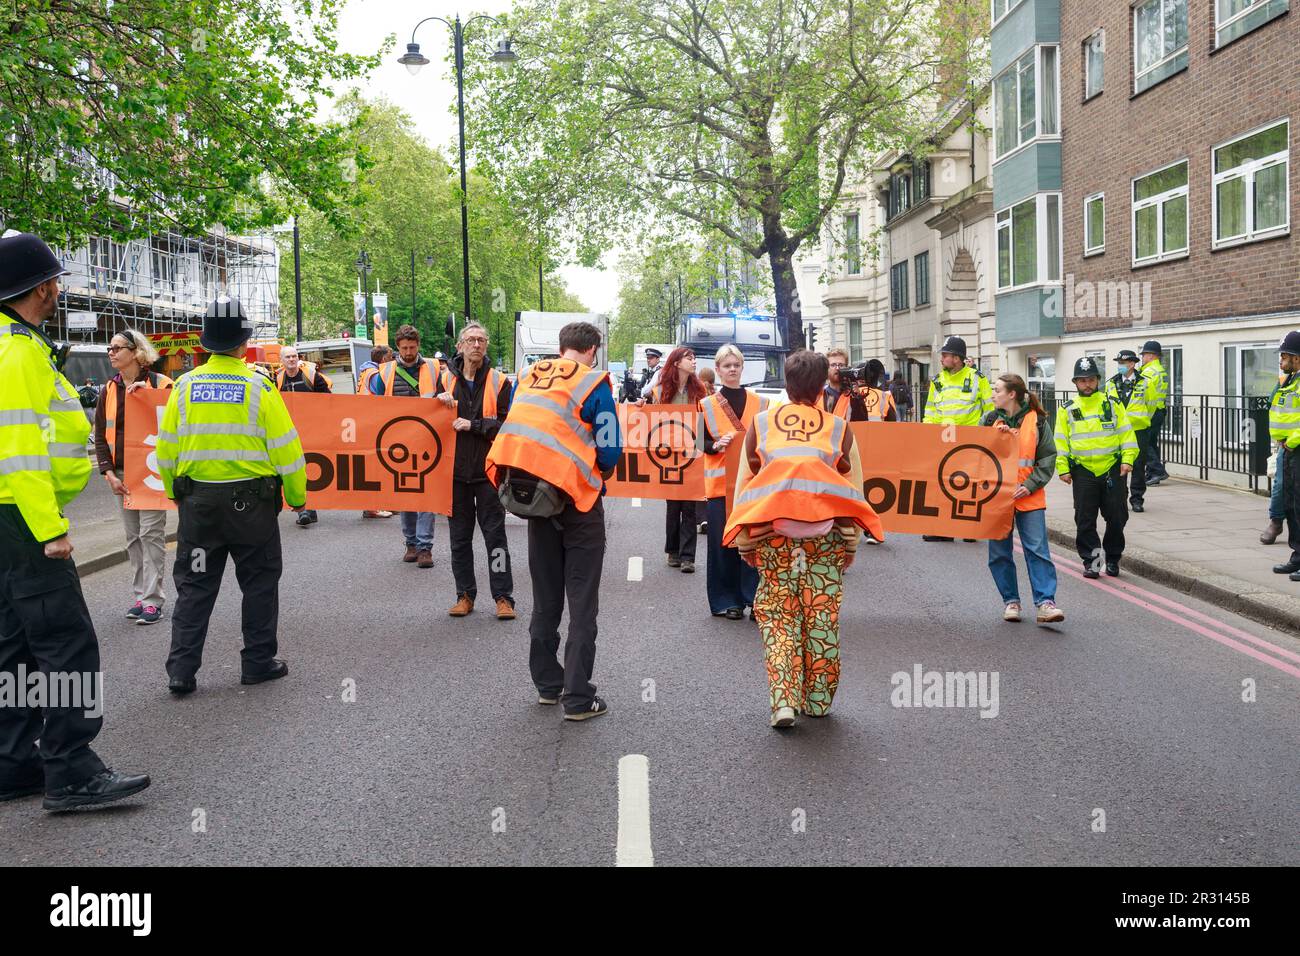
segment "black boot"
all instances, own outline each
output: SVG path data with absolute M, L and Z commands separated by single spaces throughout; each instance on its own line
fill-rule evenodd
M 99 806 L 129 797 L 142 791 L 150 786 L 151 781 L 148 775 L 131 775 L 119 773 L 107 768 L 79 784 L 63 787 L 47 793 L 42 806 L 47 811 L 58 812 L 87 807 Z

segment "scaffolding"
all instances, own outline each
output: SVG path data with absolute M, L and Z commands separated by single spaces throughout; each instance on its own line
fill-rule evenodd
M 275 339 L 279 329 L 279 249 L 270 230 L 249 236 L 231 236 L 220 226 L 199 237 L 187 237 L 170 228 L 125 243 L 97 235 L 79 249 L 54 249 L 70 274 L 61 279 L 64 292 L 55 318 L 46 326 L 51 335 L 77 344 L 106 344 L 115 333 L 130 327 L 146 334 L 193 331 L 200 328 L 207 304 L 222 294 L 239 298 L 254 327 L 254 337 Z

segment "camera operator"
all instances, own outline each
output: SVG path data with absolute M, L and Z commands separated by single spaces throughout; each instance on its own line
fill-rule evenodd
M 884 371 L 883 364 L 874 359 L 860 366 L 848 367 L 848 355 L 841 349 L 832 349 L 827 354 L 829 369 L 828 382 L 823 391 L 823 406 L 825 410 L 851 421 L 897 421 L 897 415 L 892 396 L 881 387 Z

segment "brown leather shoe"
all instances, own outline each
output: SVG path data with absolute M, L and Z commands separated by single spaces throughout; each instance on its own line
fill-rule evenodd
M 424 569 L 433 568 L 434 562 L 430 550 L 419 550 L 417 553 L 417 566 Z
M 463 617 L 471 613 L 474 607 L 474 600 L 467 595 L 462 595 L 455 604 L 449 611 L 449 615 L 455 617 Z
M 1267 545 L 1272 545 L 1278 538 L 1283 530 L 1283 524 L 1281 520 L 1271 518 L 1264 531 L 1260 534 L 1260 543 Z
M 418 549 L 414 546 L 407 546 L 403 559 L 404 562 L 409 563 L 415 563 L 418 557 Z
M 496 599 L 496 615 L 499 620 L 512 620 L 516 618 L 516 613 L 509 599 L 503 597 Z

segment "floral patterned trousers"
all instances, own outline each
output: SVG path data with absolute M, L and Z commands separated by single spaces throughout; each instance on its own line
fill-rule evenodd
M 787 706 L 814 716 L 822 716 L 829 710 L 837 687 L 840 669 L 839 646 L 839 620 L 844 562 L 846 558 L 845 539 L 839 530 L 833 529 L 824 536 L 799 540 L 776 536 L 759 541 L 756 549 L 760 579 L 753 610 L 763 638 L 772 712 Z

